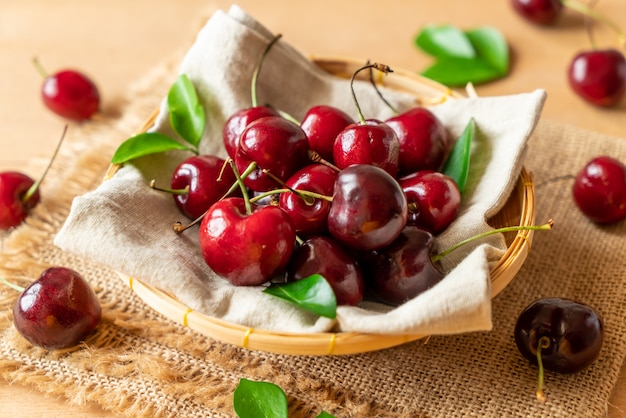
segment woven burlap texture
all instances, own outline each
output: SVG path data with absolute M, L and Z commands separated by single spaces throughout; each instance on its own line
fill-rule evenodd
M 591 156 L 609 154 L 626 161 L 626 141 L 542 120 L 529 144 L 526 166 L 533 174 L 537 187 L 537 222 L 555 219 L 553 231 L 536 233 L 530 256 L 517 277 L 493 302 L 493 331 L 432 338 L 381 351 L 351 356 L 314 357 L 277 355 L 251 351 L 223 344 L 168 321 L 143 303 L 114 272 L 61 251 L 51 243 L 67 215 L 73 197 L 99 185 L 107 169 L 110 156 L 119 143 L 135 131 L 158 104 L 173 79 L 174 66 L 164 64 L 135 86 L 121 116 L 73 127 L 43 187 L 43 200 L 25 224 L 3 237 L 0 275 L 37 277 L 46 266 L 65 265 L 82 273 L 96 290 L 103 307 L 103 320 L 96 333 L 80 348 L 64 352 L 50 352 L 30 346 L 12 327 L 11 307 L 17 293 L 7 288 L 0 290 L 0 376 L 10 382 L 31 386 L 41 391 L 66 397 L 69 404 L 95 403 L 120 416 L 179 417 L 233 416 L 232 394 L 240 378 L 271 381 L 281 386 L 288 394 L 291 416 L 314 416 L 323 410 L 341 417 L 491 417 L 514 416 L 597 417 L 606 416 L 611 392 L 616 382 L 626 351 L 626 324 L 625 283 L 626 223 L 603 228 L 590 223 L 576 210 L 570 197 L 572 176 Z M 545 296 L 562 296 L 581 300 L 596 308 L 605 320 L 605 340 L 601 355 L 591 368 L 573 375 L 546 374 L 546 404 L 535 401 L 536 371 L 518 352 L 511 333 L 518 313 L 534 299 Z

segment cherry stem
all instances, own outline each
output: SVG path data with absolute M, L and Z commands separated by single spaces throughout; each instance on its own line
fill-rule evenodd
M 149 184 L 149 185 L 152 189 L 160 191 L 177 195 L 181 195 L 188 194 L 189 192 L 189 188 L 188 184 L 185 188 L 181 189 L 161 188 L 156 186 L 156 182 L 155 179 L 152 179 Z
M 21 198 L 22 203 L 26 203 L 36 192 L 38 190 L 41 183 L 46 176 L 54 161 L 60 149 L 62 143 L 65 137 L 68 127 L 69 126 L 65 125 L 60 139 L 55 149 L 53 154 L 48 163 L 43 173 L 36 182 L 32 185 Z
M 34 57 L 33 60 L 33 64 L 35 68 L 40 74 L 44 79 L 48 77 L 49 74 L 47 72 L 42 65 L 41 65 L 36 57 Z
M 290 187 L 281 179 L 274 175 L 268 170 L 263 169 L 263 172 L 283 187 L 283 189 L 276 189 L 265 192 L 258 195 L 251 199 L 252 201 L 256 201 L 268 196 L 285 192 L 291 192 L 295 194 L 303 200 L 306 204 L 310 206 L 314 204 L 316 198 L 322 199 L 327 201 L 332 202 L 332 197 L 305 190 L 294 189 Z
M 542 336 L 538 341 L 537 350 L 536 357 L 537 355 L 538 371 L 538 385 L 536 395 L 538 401 L 542 402 L 542 403 L 546 401 L 546 398 L 543 392 L 544 382 L 544 369 L 542 359 L 541 350 L 550 347 L 550 339 L 546 336 Z
M 594 19 L 601 22 L 609 27 L 615 32 L 622 47 L 626 47 L 626 34 L 616 23 L 609 19 L 604 15 L 598 12 L 588 5 L 587 5 L 576 0 L 560 0 L 564 6 L 581 13 Z
M 512 226 L 499 228 L 484 232 L 463 240 L 442 252 L 434 255 L 431 258 L 433 262 L 437 262 L 457 249 L 467 244 L 476 240 L 500 233 L 509 232 L 528 230 L 550 230 L 553 226 L 553 220 L 550 219 L 547 223 L 542 225 L 518 226 Z
M 22 292 L 26 289 L 13 283 L 8 281 L 6 278 L 2 277 L 0 277 L 0 282 L 1 282 L 7 286 L 19 292 Z
M 282 36 L 280 33 L 271 40 L 264 50 L 260 59 L 259 64 L 255 69 L 252 76 L 251 87 L 251 102 L 253 107 L 256 107 L 258 105 L 257 96 L 257 80 L 264 60 L 269 51 L 272 47 Z
M 340 171 L 340 169 L 336 166 L 328 161 L 322 158 L 320 154 L 315 151 L 309 149 L 308 154 L 308 158 L 310 162 L 322 164 L 336 171 Z
M 233 172 L 236 178 L 236 183 L 239 187 L 241 191 L 244 201 L 247 215 L 252 215 L 252 203 L 251 203 L 247 188 L 244 183 L 243 179 L 251 172 L 256 168 L 256 162 L 251 162 L 244 172 L 244 174 L 240 174 L 237 168 L 233 159 L 229 157 L 228 162 L 233 170 Z
M 354 88 L 354 81 L 358 73 L 364 70 L 369 69 L 375 69 L 386 74 L 394 71 L 388 65 L 377 63 L 369 63 L 354 72 L 351 78 L 350 84 L 353 100 L 357 109 L 357 113 L 361 124 L 365 124 L 366 121 L 364 117 L 360 106 L 358 102 Z
M 369 75 L 370 82 L 372 85 L 375 91 L 379 97 L 391 111 L 395 114 L 399 114 L 398 110 L 386 99 L 378 87 L 373 75 L 373 70 L 374 69 L 370 68 Z M 368 63 L 369 65 L 369 60 Z

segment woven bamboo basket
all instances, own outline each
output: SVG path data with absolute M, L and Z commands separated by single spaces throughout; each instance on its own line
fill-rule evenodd
M 255 329 L 208 316 L 191 309 L 172 295 L 139 280 L 120 273 L 120 277 L 128 284 L 133 291 L 151 307 L 169 319 L 217 340 L 249 349 L 291 355 L 345 355 L 385 349 L 423 338 L 427 335 L 410 334 L 394 335 L 368 334 L 351 332 L 297 333 L 284 333 Z M 491 226 L 500 227 L 516 225 L 529 226 L 535 223 L 535 196 L 532 175 L 523 167 L 514 189 L 504 207 L 488 221 Z M 516 275 L 526 259 L 532 243 L 533 230 L 504 233 L 507 249 L 490 271 L 492 298 L 502 291 Z M 414 94 L 419 104 L 443 102 L 450 97 L 461 96 L 440 84 L 411 72 L 394 68 L 394 76 L 382 78 L 376 81 L 387 87 Z M 363 65 L 363 60 L 327 57 L 312 57 L 313 62 L 325 71 L 337 76 L 348 78 Z M 158 111 L 155 111 L 138 131 L 143 132 L 152 126 Z M 114 175 L 119 166 L 112 165 L 105 178 Z

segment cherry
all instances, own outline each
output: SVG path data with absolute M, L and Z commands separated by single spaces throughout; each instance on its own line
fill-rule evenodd
M 405 195 L 397 181 L 382 168 L 367 164 L 356 164 L 342 170 L 338 174 L 333 193 L 333 198 L 328 217 L 328 228 L 331 235 L 338 241 L 348 247 L 360 250 L 372 250 L 384 247 L 389 244 L 399 235 L 406 224 L 408 213 L 407 201 Z
M 295 229 L 289 217 L 282 209 L 272 205 L 259 207 L 246 201 L 246 198 L 228 197 L 213 204 L 202 219 L 199 231 L 199 242 L 202 254 L 208 266 L 216 273 L 235 285 L 252 286 L 263 284 L 283 271 L 292 254 L 296 238 Z
M 613 48 L 580 52 L 573 58 L 568 70 L 568 79 L 571 87 L 578 95 L 588 102 L 598 106 L 609 107 L 618 103 L 622 98 L 626 89 L 626 60 L 623 54 L 617 50 Z
M 286 275 L 287 281 L 301 280 L 315 274 L 320 274 L 328 281 L 335 294 L 338 305 L 347 305 L 356 306 L 363 300 L 365 287 L 361 270 L 354 258 L 342 247 L 335 241 L 327 237 L 317 236 L 309 239 L 295 249 L 287 268 Z
M 354 123 L 354 120 L 345 112 L 335 107 L 326 105 L 318 105 L 310 108 L 306 113 L 301 122 L 301 127 L 307 136 L 310 149 L 316 152 L 324 159 L 328 161 L 333 161 L 333 149 L 335 140 L 341 131 L 349 125 Z
M 446 128 L 441 122 L 430 110 L 420 107 L 416 107 L 385 121 L 394 130 L 399 142 L 399 172 L 406 174 L 422 170 L 439 170 L 443 164 L 449 152 L 449 135 Z
M 79 71 L 73 70 L 62 70 L 52 74 L 48 75 L 39 64 L 37 60 L 33 60 L 35 65 L 44 77 L 44 81 L 41 90 L 42 99 L 46 107 L 55 113 L 65 118 L 77 121 L 82 121 L 91 118 L 93 114 L 99 110 L 100 104 L 100 95 L 97 87 L 89 77 Z
M 327 234 L 327 221 L 331 203 L 327 199 L 314 197 L 310 194 L 304 195 L 289 191 L 280 194 L 279 205 L 291 218 L 298 234 L 304 237 Z M 337 171 L 323 164 L 311 164 L 302 168 L 287 180 L 286 186 L 292 190 L 312 192 L 324 196 L 332 196 L 334 185 L 338 175 Z
M 514 336 L 516 344 L 521 354 L 532 362 L 539 365 L 539 386 L 537 395 L 540 400 L 545 400 L 542 390 L 543 382 L 543 368 L 560 373 L 575 373 L 587 367 L 596 360 L 599 355 L 603 341 L 603 323 L 599 315 L 588 305 L 565 298 L 550 297 L 538 299 L 526 307 L 519 315 L 514 328 Z
M 557 20 L 561 13 L 563 8 L 563 4 L 561 0 L 511 0 L 511 4 L 516 12 L 529 21 L 541 25 L 551 25 Z
M 420 227 L 436 235 L 443 231 L 456 219 L 461 203 L 461 193 L 455 181 L 450 177 L 442 173 L 429 170 L 424 170 L 402 177 L 398 181 L 407 198 L 408 206 L 408 217 L 407 224 Z
M 301 128 L 293 122 L 278 116 L 268 116 L 254 121 L 248 125 L 241 135 L 235 158 L 237 169 L 242 173 L 252 162 L 258 166 L 244 179 L 246 186 L 255 191 L 266 191 L 278 187 L 279 183 L 273 177 L 285 181 L 299 169 L 308 163 L 308 140 Z M 270 176 L 264 171 L 269 171 Z
M 618 160 L 609 156 L 599 156 L 591 160 L 580 170 L 575 179 L 572 189 L 574 201 L 583 214 L 593 221 L 602 224 L 614 223 L 626 219 L 626 166 Z
M 237 181 L 233 172 L 223 159 L 212 155 L 201 155 L 199 156 L 192 156 L 184 160 L 175 168 L 171 181 L 171 190 L 175 203 L 183 214 L 192 219 L 198 218 L 213 204 L 226 195 L 232 185 Z
M 83 340 L 95 330 L 101 319 L 101 307 L 95 294 L 86 281 L 80 274 L 73 270 L 65 267 L 51 267 L 42 272 L 39 278 L 28 286 L 17 299 L 13 309 L 14 323 L 17 330 L 24 338 L 34 345 L 48 349 L 60 349 L 74 346 Z
M 23 222 L 33 208 L 40 202 L 41 196 L 39 188 L 58 152 L 65 136 L 67 129 L 66 125 L 62 135 L 58 143 L 53 155 L 41 177 L 36 181 L 25 174 L 16 171 L 0 172 L 0 229 L 5 230 L 18 226 Z
M 390 245 L 367 253 L 360 257 L 367 286 L 381 302 L 394 306 L 402 304 L 427 290 L 442 280 L 445 275 L 442 269 L 431 258 L 435 241 L 431 233 L 416 227 L 408 226 L 401 233 Z

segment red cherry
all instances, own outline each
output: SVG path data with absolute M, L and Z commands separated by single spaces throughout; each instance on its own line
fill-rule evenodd
M 339 174 L 335 184 L 332 202 L 328 218 L 328 228 L 331 236 L 344 245 L 352 249 L 363 250 L 372 250 L 384 247 L 389 244 L 399 235 L 406 224 L 408 211 L 406 197 L 397 181 L 383 169 L 369 164 L 357 164 L 344 169 Z
M 333 162 L 340 170 L 355 164 L 370 164 L 381 168 L 394 177 L 397 175 L 400 155 L 400 145 L 396 135 L 389 125 L 377 120 L 370 119 L 360 123 L 355 123 L 348 126 L 338 135 L 334 143 L 333 152 Z
M 310 149 L 318 153 L 324 159 L 330 162 L 333 162 L 333 150 L 335 139 L 343 129 L 355 122 L 348 114 L 337 108 L 325 105 L 318 105 L 309 109 L 303 118 L 301 123 L 301 127 L 307 136 Z
M 212 155 L 191 156 L 183 161 L 175 168 L 171 181 L 171 187 L 174 191 L 188 188 L 187 193 L 174 193 L 173 198 L 181 212 L 192 219 L 198 218 L 213 204 L 223 197 L 236 181 L 236 177 L 230 167 L 225 166 L 225 160 Z
M 626 219 L 626 166 L 617 159 L 607 156 L 600 156 L 589 161 L 577 175 L 572 190 L 574 200 L 581 212 L 594 222 L 605 224 L 614 223 Z
M 25 289 L 16 302 L 13 309 L 14 323 L 18 332 L 32 344 L 48 349 L 60 349 L 74 346 L 83 340 L 94 331 L 101 319 L 101 307 L 95 294 L 83 277 L 74 270 L 63 267 L 51 267 L 43 272 L 38 279 Z
M 541 25 L 549 25 L 554 23 L 560 15 L 563 8 L 562 0 L 511 0 L 511 3 L 515 11 L 530 22 Z
M 223 140 L 227 154 L 234 159 L 241 134 L 250 123 L 258 119 L 269 116 L 279 116 L 278 112 L 271 108 L 264 106 L 257 106 L 238 111 L 229 117 L 224 126 L 223 131 Z
M 100 104 L 100 95 L 97 87 L 93 81 L 86 75 L 76 70 L 63 70 L 50 75 L 46 74 L 43 69 L 35 59 L 35 65 L 45 78 L 41 90 L 42 99 L 46 107 L 55 113 L 65 118 L 78 121 L 82 121 L 88 119 L 99 110 Z
M 34 185 L 35 181 L 27 175 L 17 172 L 10 171 L 0 173 L 0 229 L 5 230 L 15 227 L 22 223 L 29 213 L 40 201 L 40 194 L 38 190 L 28 198 L 27 194 L 28 190 Z
M 267 191 L 280 186 L 273 177 L 285 181 L 299 169 L 308 163 L 308 141 L 305 134 L 297 124 L 278 116 L 268 116 L 254 121 L 247 126 L 241 136 L 235 159 L 236 167 L 242 173 L 253 161 L 258 166 L 244 180 L 245 185 L 255 191 Z M 269 171 L 270 175 L 262 171 Z
M 399 142 L 399 172 L 406 174 L 422 170 L 440 170 L 449 150 L 449 135 L 445 127 L 433 113 L 427 109 L 418 107 L 409 110 L 385 121 L 395 132 Z
M 623 96 L 626 89 L 626 60 L 621 52 L 615 49 L 603 49 L 605 50 L 584 51 L 575 56 L 568 69 L 568 80 L 573 90 L 586 101 L 595 105 L 607 107 L 617 104 Z
M 280 193 L 279 205 L 291 218 L 299 235 L 304 236 L 321 235 L 327 233 L 327 221 L 331 203 L 321 198 L 302 196 L 292 192 Z M 338 172 L 334 169 L 322 164 L 309 164 L 290 177 L 285 185 L 292 189 L 312 192 L 326 196 L 332 196 Z
M 354 258 L 335 241 L 327 237 L 318 237 L 311 238 L 295 249 L 288 266 L 286 275 L 287 281 L 301 280 L 315 274 L 320 274 L 328 281 L 335 294 L 338 305 L 347 305 L 356 306 L 363 300 L 365 287 L 361 270 Z
M 409 212 L 407 224 L 417 226 L 436 235 L 444 230 L 456 219 L 461 203 L 461 193 L 456 183 L 451 177 L 439 172 L 424 170 L 406 176 L 399 179 L 399 183 L 407 197 Z
M 208 266 L 215 272 L 235 285 L 251 286 L 260 285 L 283 272 L 292 254 L 296 239 L 295 230 L 289 216 L 280 208 L 273 206 L 253 207 L 252 213 L 247 215 L 245 199 L 233 197 L 224 199 L 214 204 L 203 217 L 199 232 L 199 242 L 202 254 Z

